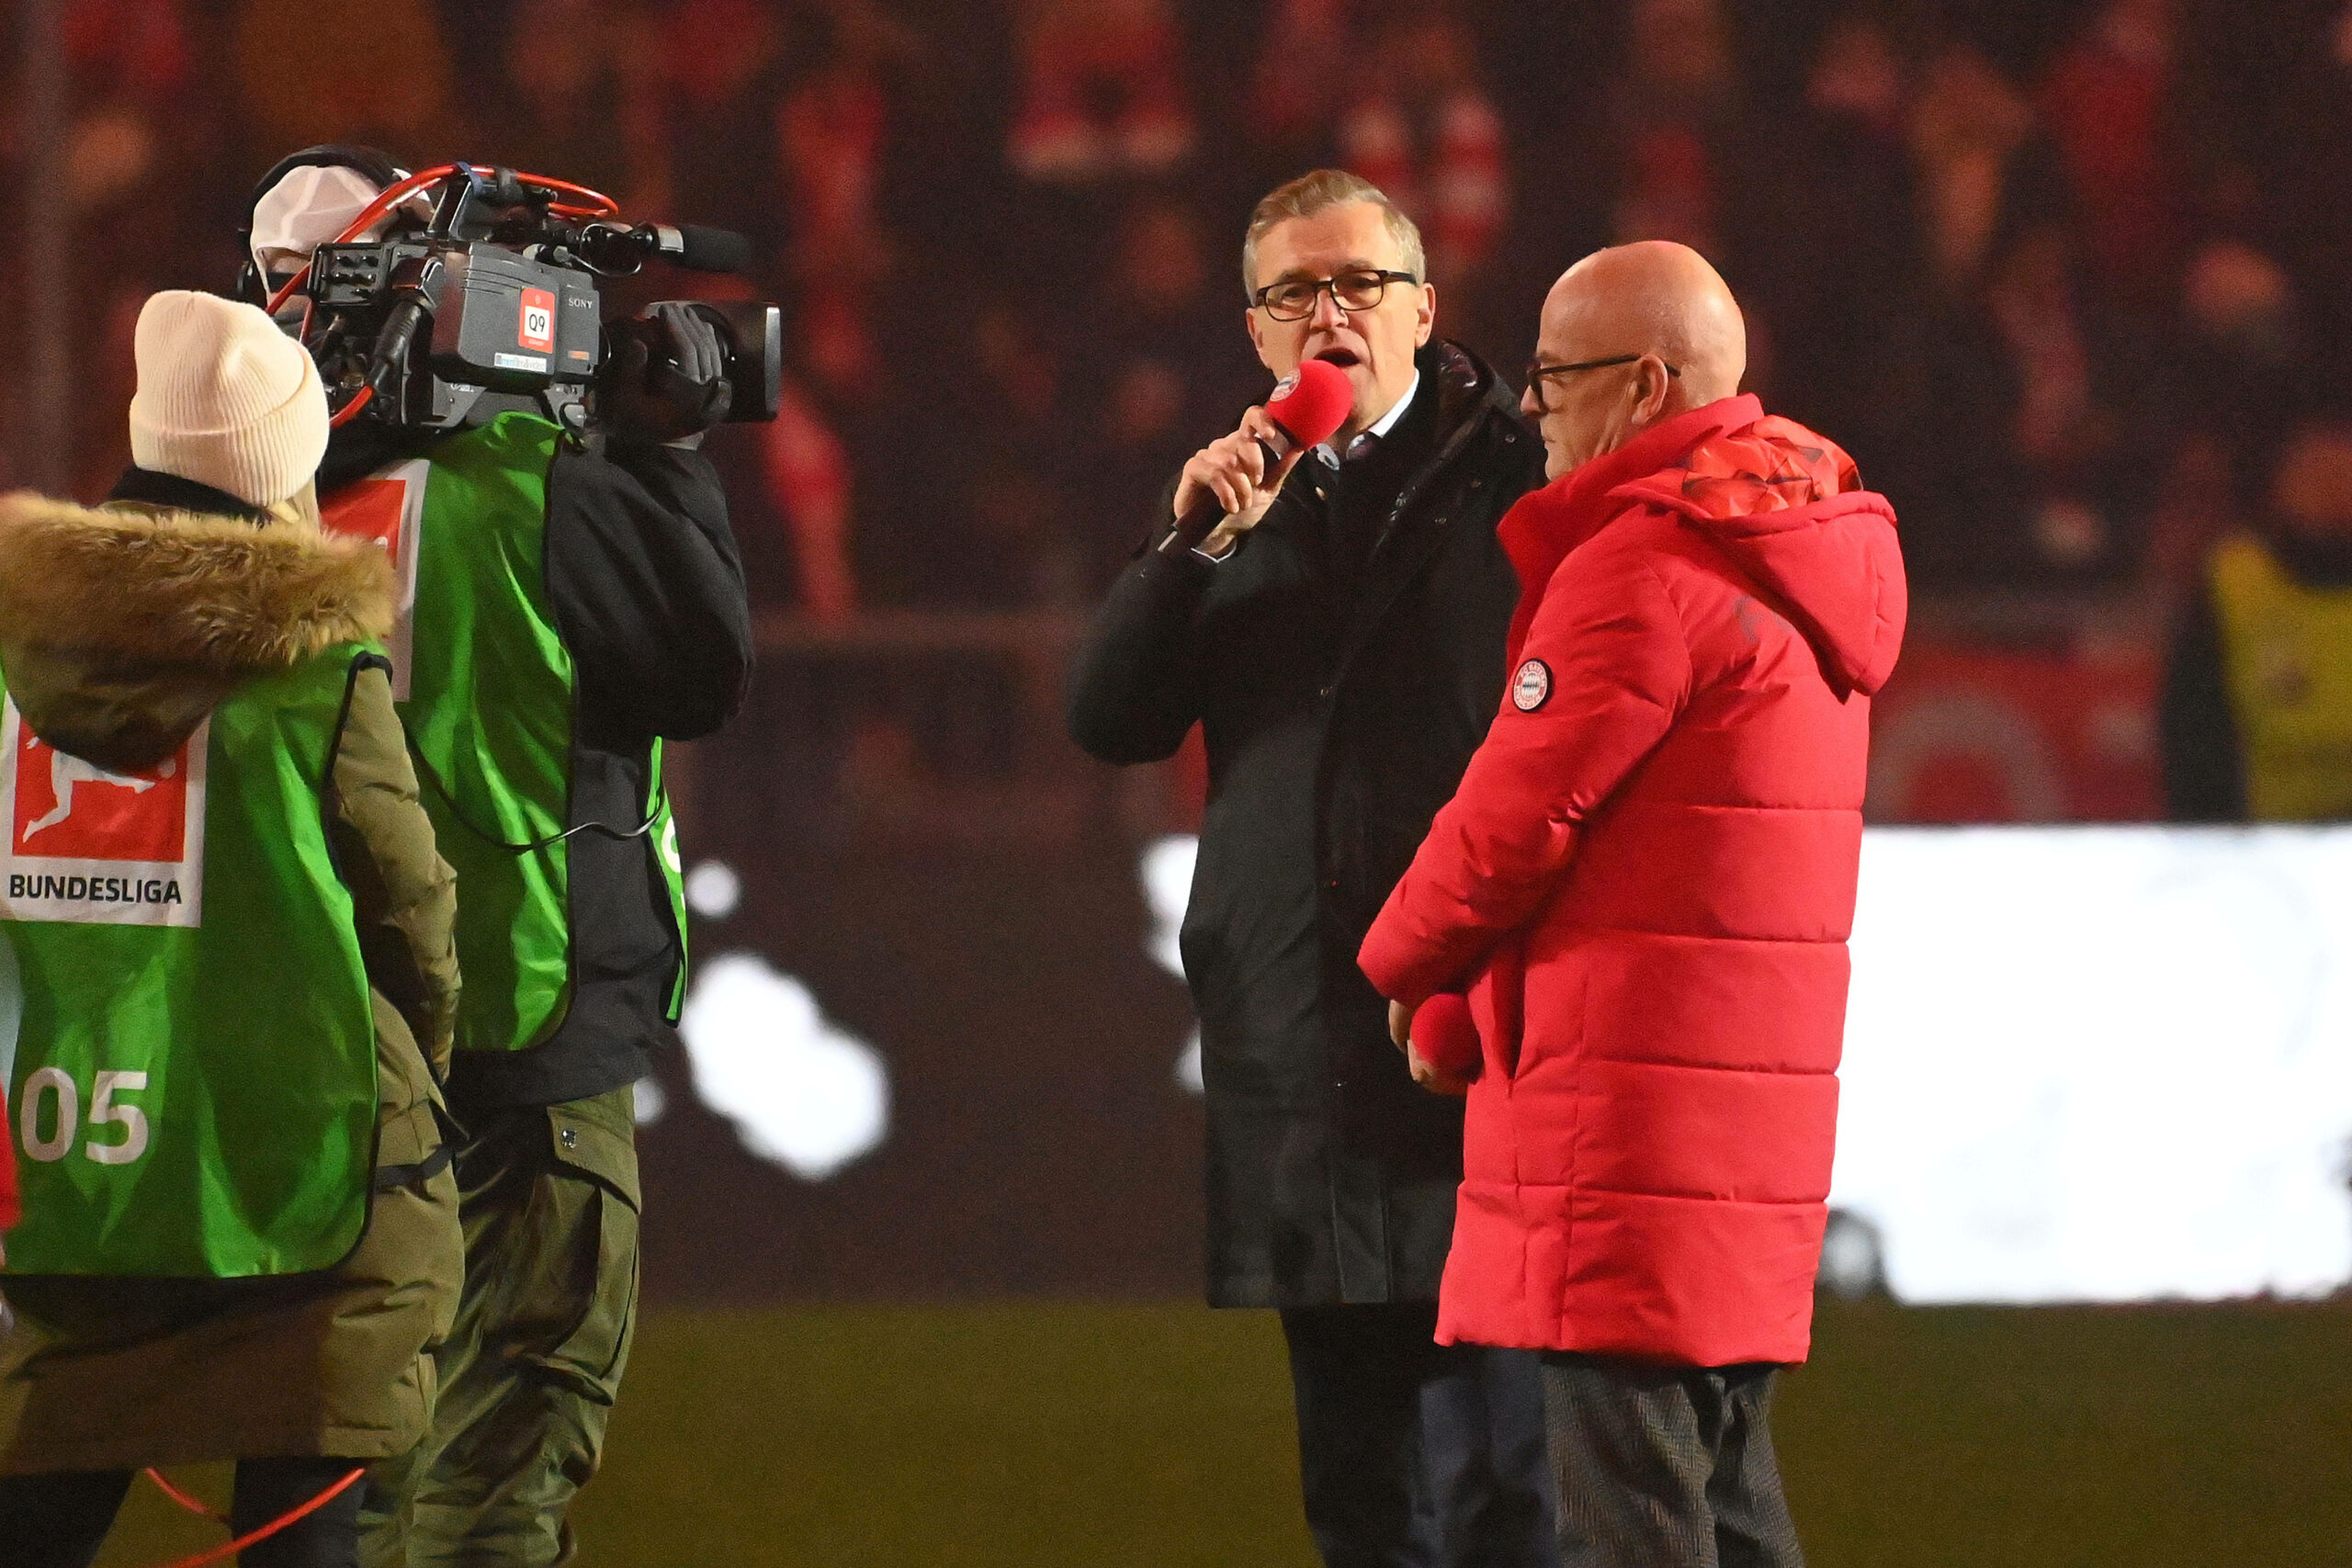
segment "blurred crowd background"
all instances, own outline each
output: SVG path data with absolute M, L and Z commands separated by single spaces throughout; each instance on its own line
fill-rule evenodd
M 2352 7 L 2328 0 L 65 0 L 75 399 L 66 471 L 80 494 L 100 493 L 125 460 L 130 324 L 158 287 L 228 287 L 251 182 L 284 152 L 325 140 L 367 141 L 419 165 L 459 156 L 569 177 L 613 193 L 632 214 L 739 228 L 761 257 L 741 290 L 786 303 L 792 355 L 786 416 L 719 438 L 771 653 L 763 718 L 804 825 L 840 836 L 860 778 L 910 818 L 938 815 L 925 787 L 1035 787 L 1059 648 L 1142 535 L 1166 476 L 1265 389 L 1242 331 L 1238 239 L 1250 205 L 1280 179 L 1328 162 L 1366 174 L 1416 215 L 1428 236 L 1441 327 L 1518 379 L 1544 286 L 1572 259 L 1609 242 L 1668 236 L 1714 258 L 1749 310 L 1754 389 L 1844 444 L 1898 509 L 1920 612 L 1907 665 L 1881 711 L 1879 819 L 2132 818 L 2162 814 L 2156 719 L 2165 644 L 2212 540 L 2266 508 L 2284 434 L 2338 410 L 2352 300 Z M 28 477 L 21 378 L 0 374 L 0 485 Z M 2351 461 L 2318 465 L 2314 505 L 2352 518 Z M 9 178 L 31 153 L 13 94 L 0 99 Z M 0 300 L 22 301 L 22 254 L 0 245 Z

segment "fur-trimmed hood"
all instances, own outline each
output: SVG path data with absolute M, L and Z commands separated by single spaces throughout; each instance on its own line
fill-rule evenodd
M 247 678 L 287 668 L 341 642 L 380 638 L 390 631 L 395 609 L 389 559 L 373 543 L 333 537 L 293 523 L 246 520 L 142 507 L 90 508 L 19 493 L 0 499 L 0 670 L 28 722 L 51 743 L 110 768 L 140 768 L 167 755 L 220 700 Z
M 392 573 L 380 547 L 280 522 L 260 523 L 187 513 L 80 506 L 21 493 L 0 500 L 0 640 L 41 642 L 243 675 L 283 669 L 340 642 L 382 637 L 391 628 Z

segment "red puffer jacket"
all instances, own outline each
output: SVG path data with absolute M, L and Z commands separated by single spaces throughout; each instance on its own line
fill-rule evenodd
M 1835 446 L 1740 396 L 1677 417 L 1519 502 L 1499 531 L 1523 583 L 1501 714 L 1361 950 L 1363 968 L 1384 995 L 1413 1004 L 1466 982 L 1484 1053 L 1468 1106 L 1464 1178 L 1442 1297 L 1439 1338 L 1703 1365 L 1804 1359 L 1830 1174 L 1866 766 L 1869 702 L 1895 662 L 1907 602 L 1892 512 Z

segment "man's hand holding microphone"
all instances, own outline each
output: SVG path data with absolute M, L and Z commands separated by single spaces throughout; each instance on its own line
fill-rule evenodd
M 1203 449 L 1185 464 L 1173 500 L 1177 525 L 1160 547 L 1165 551 L 1190 549 L 1219 558 L 1263 518 L 1293 468 L 1306 450 L 1329 439 L 1345 422 L 1352 406 L 1353 391 L 1344 370 L 1319 360 L 1307 360 L 1278 387 L 1265 406 L 1249 409 L 1238 430 Z

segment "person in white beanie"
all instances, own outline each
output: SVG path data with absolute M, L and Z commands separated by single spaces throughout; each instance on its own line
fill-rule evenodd
M 419 799 L 380 646 L 393 620 L 392 570 L 379 547 L 322 534 L 311 488 L 329 435 L 325 398 L 309 355 L 253 306 L 180 291 L 152 298 L 137 323 L 138 390 L 130 415 L 136 465 L 98 509 L 18 494 L 0 502 L 0 944 L 22 978 L 22 1015 L 6 1081 L 22 1116 L 26 1216 L 10 1236 L 5 1282 L 19 1320 L 0 1340 L 0 1562 L 11 1568 L 87 1568 L 139 1468 L 234 1460 L 233 1529 L 245 1537 L 324 1496 L 325 1503 L 243 1551 L 244 1568 L 345 1568 L 356 1560 L 364 1467 L 414 1446 L 432 1421 L 432 1355 L 452 1323 L 463 1270 L 458 1201 L 438 1103 L 458 1002 L 454 881 Z
M 310 354 L 259 310 L 207 294 L 175 289 L 156 294 L 143 305 L 133 333 L 139 382 L 128 413 L 134 473 L 206 488 L 277 516 L 317 520 L 311 484 L 330 436 L 326 397 Z

